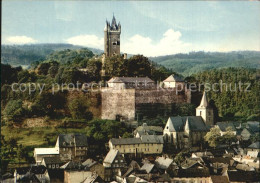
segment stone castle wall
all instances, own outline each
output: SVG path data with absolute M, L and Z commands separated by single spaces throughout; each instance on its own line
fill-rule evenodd
M 191 96 L 190 91 L 184 91 L 177 94 L 175 90 L 155 89 L 144 90 L 138 89 L 126 89 L 122 90 L 108 89 L 103 89 L 101 93 L 102 102 L 101 113 L 101 118 L 106 119 L 115 120 L 117 116 L 119 116 L 129 120 L 134 120 L 137 116 L 137 114 L 148 115 L 150 114 L 154 116 L 168 114 L 171 109 L 171 104 L 182 103 L 191 103 Z
M 135 115 L 135 90 L 133 89 L 121 90 L 107 89 L 103 89 L 101 93 L 102 102 L 101 113 L 101 117 L 102 119 L 106 119 L 115 120 L 117 116 L 118 115 L 123 116 L 128 119 L 134 119 Z

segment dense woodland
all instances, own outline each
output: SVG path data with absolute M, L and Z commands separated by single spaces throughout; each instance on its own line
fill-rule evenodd
M 29 50 L 34 50 L 33 46 L 28 46 L 27 51 L 24 46 L 19 47 L 24 51 L 6 53 L 14 48 L 7 47 L 2 57 L 9 58 L 1 64 L 1 99 L 2 129 L 3 135 L 1 139 L 2 149 L 1 159 L 14 162 L 23 161 L 28 162 L 32 161 L 31 156 L 32 148 L 36 146 L 54 146 L 56 137 L 59 133 L 76 132 L 85 133 L 94 142 L 98 141 L 104 146 L 108 139 L 112 137 L 131 137 L 131 132 L 123 123 L 107 120 L 100 120 L 99 117 L 100 98 L 91 96 L 90 92 L 71 92 L 67 90 L 52 93 L 51 88 L 53 83 L 89 83 L 93 82 L 103 84 L 103 81 L 113 76 L 147 76 L 156 81 L 162 81 L 175 71 L 184 75 L 185 69 L 202 68 L 191 71 L 193 74 L 185 78 L 189 87 L 190 83 L 218 83 L 221 81 L 224 83 L 231 83 L 234 90 L 234 84 L 239 82 L 250 83 L 249 92 L 240 91 L 225 91 L 225 89 L 217 92 L 209 91 L 208 94 L 211 104 L 214 108 L 219 121 L 235 120 L 244 122 L 250 120 L 259 120 L 260 111 L 259 94 L 259 68 L 237 68 L 233 67 L 220 69 L 209 65 L 214 63 L 208 62 L 207 70 L 202 72 L 205 68 L 201 62 L 206 62 L 204 58 L 196 57 L 191 54 L 178 55 L 178 59 L 182 59 L 199 60 L 195 66 L 193 61 L 189 65 L 186 61 L 182 62 L 184 70 L 172 61 L 171 71 L 163 66 L 164 64 L 153 58 L 154 62 L 150 59 L 141 55 L 136 55 L 126 59 L 121 56 L 112 57 L 107 59 L 103 68 L 106 72 L 107 78 L 102 78 L 100 74 L 102 67 L 101 57 L 92 51 L 86 48 L 70 49 L 51 49 L 47 52 L 48 45 L 42 47 L 42 52 L 36 47 L 34 53 L 39 56 L 30 58 L 25 55 L 32 55 Z M 46 84 L 42 93 L 38 90 L 29 94 L 28 91 L 22 92 L 13 92 L 10 85 L 15 82 L 18 83 L 31 83 Z M 176 115 L 193 115 L 197 104 L 176 105 Z M 40 128 L 22 128 L 27 119 L 38 119 L 43 119 L 47 126 Z M 253 52 L 243 52 L 241 57 L 248 60 L 249 65 L 254 66 L 255 60 L 260 54 Z M 143 120 L 149 124 L 163 126 L 166 121 L 166 117 L 162 116 L 155 119 Z M 231 55 L 239 53 L 235 52 L 222 56 L 219 62 L 225 63 L 224 58 L 232 57 L 225 62 L 231 63 L 234 58 Z M 30 64 L 30 68 L 26 69 L 9 65 L 10 64 Z M 217 53 L 213 53 L 214 60 L 218 60 Z M 13 53 L 15 58 L 11 62 L 12 58 L 7 55 Z M 206 56 L 207 58 L 210 53 L 199 53 Z M 197 100 L 200 101 L 200 94 Z M 241 88 L 245 89 L 246 85 Z M 80 71 L 83 67 L 84 71 Z
M 226 68 L 230 67 L 241 68 L 255 68 L 260 69 L 259 59 L 260 61 L 260 52 L 254 51 L 238 51 L 222 53 L 218 52 L 204 52 L 191 52 L 187 54 L 179 54 L 163 56 L 155 57 L 151 57 L 150 59 L 157 63 L 162 65 L 169 69 L 171 69 L 185 76 L 189 76 L 193 74 L 211 69 Z

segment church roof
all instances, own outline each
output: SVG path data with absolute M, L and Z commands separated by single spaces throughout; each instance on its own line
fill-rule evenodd
M 197 107 L 201 108 L 205 108 L 209 107 L 209 104 L 207 98 L 206 92 L 204 90 L 203 96 L 201 100 L 201 102 L 199 106 Z
M 188 121 L 188 124 L 190 131 L 208 131 L 208 129 L 206 125 L 201 117 L 201 116 L 179 116 L 175 117 L 169 117 L 169 118 L 166 125 L 164 130 L 167 130 L 171 132 L 180 132 L 184 131 L 186 122 Z
M 184 80 L 182 79 L 183 78 L 177 75 L 171 74 L 173 75 L 171 75 L 163 81 L 166 82 L 184 82 Z

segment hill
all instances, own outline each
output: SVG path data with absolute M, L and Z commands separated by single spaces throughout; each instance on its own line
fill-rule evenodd
M 189 76 L 195 73 L 211 69 L 224 68 L 233 67 L 238 68 L 242 67 L 247 68 L 260 68 L 260 63 L 259 65 L 260 57 L 260 52 L 254 51 L 235 51 L 233 52 L 228 52 L 224 53 L 216 52 L 191 52 L 187 54 L 179 54 L 163 56 L 155 57 L 150 57 L 151 60 L 159 64 L 164 66 L 168 69 L 171 69 L 176 72 L 185 76 Z
M 48 55 L 49 55 L 55 52 L 55 51 L 59 51 L 67 49 L 73 50 L 83 48 L 85 48 L 81 46 L 77 46 L 69 44 L 34 44 L 30 45 L 2 45 L 1 50 L 1 62 L 5 64 L 9 64 L 13 66 L 23 66 L 24 68 L 28 67 L 32 63 L 38 61 L 42 61 L 46 59 Z M 90 50 L 95 54 L 100 54 L 104 51 L 97 49 L 91 48 L 87 48 Z

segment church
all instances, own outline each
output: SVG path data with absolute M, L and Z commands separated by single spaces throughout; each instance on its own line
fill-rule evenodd
M 177 149 L 186 148 L 190 147 L 195 146 L 199 147 L 201 142 L 202 142 L 204 137 L 208 131 L 209 131 L 210 127 L 214 125 L 214 115 L 213 110 L 210 106 L 208 102 L 206 92 L 204 92 L 203 95 L 200 105 L 196 108 L 196 116 L 181 116 L 169 117 L 163 132 L 164 140 L 166 143 L 171 144 Z

